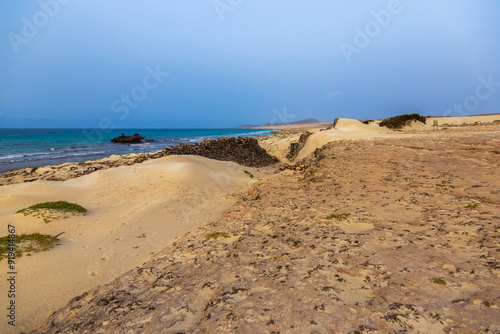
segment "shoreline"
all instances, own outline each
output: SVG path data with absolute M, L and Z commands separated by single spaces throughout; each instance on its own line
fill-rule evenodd
M 212 139 L 194 144 L 186 144 L 182 143 L 178 146 L 166 147 L 162 150 L 156 152 L 141 154 L 131 154 L 123 156 L 115 155 L 102 159 L 91 161 L 87 161 L 80 163 L 65 163 L 57 165 L 51 165 L 40 167 L 25 168 L 11 171 L 0 174 L 0 186 L 5 185 L 26 182 L 33 182 L 37 180 L 58 181 L 62 181 L 79 177 L 90 174 L 97 171 L 124 166 L 131 166 L 145 161 L 158 159 L 166 156 L 178 154 L 183 155 L 198 155 L 216 159 L 220 161 L 231 161 L 250 166 L 264 166 L 273 162 L 269 159 L 267 154 L 263 149 L 259 147 L 256 137 L 224 137 L 226 138 Z M 251 160 L 245 158 L 245 153 L 249 153 L 253 151 Z
M 175 146 L 181 143 L 196 143 L 204 140 L 228 137 L 246 136 L 250 137 L 269 134 L 271 130 L 247 129 L 200 129 L 196 130 L 190 129 L 145 129 L 141 131 L 149 141 L 135 144 L 121 144 L 113 143 L 109 140 L 120 132 L 133 133 L 133 129 L 125 130 L 117 129 L 112 133 L 101 133 L 95 130 L 84 131 L 73 129 L 0 129 L 3 145 L 0 149 L 0 172 L 5 172 L 15 169 L 30 168 L 67 163 L 77 163 L 102 159 L 114 155 L 126 155 L 132 153 L 138 154 L 143 153 L 152 153 L 160 151 L 169 146 Z

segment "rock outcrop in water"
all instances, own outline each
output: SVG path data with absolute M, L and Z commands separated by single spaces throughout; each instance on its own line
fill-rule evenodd
M 145 137 L 140 135 L 137 133 L 131 136 L 125 136 L 123 132 L 122 135 L 118 137 L 111 139 L 111 142 L 116 143 L 124 143 L 128 144 L 141 143 L 145 138 Z
M 182 143 L 178 146 L 165 148 L 162 152 L 165 155 L 197 155 L 212 159 L 223 161 L 232 161 L 245 166 L 252 167 L 264 167 L 279 162 L 278 159 L 268 154 L 263 148 L 259 146 L 257 139 L 245 137 L 239 137 L 237 138 L 232 137 L 228 138 L 222 138 L 214 140 L 208 140 L 192 145 Z

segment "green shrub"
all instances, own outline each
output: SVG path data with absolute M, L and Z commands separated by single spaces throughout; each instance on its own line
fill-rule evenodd
M 425 124 L 427 119 L 423 116 L 419 116 L 421 115 L 415 113 L 413 114 L 405 114 L 385 119 L 381 122 L 378 124 L 381 126 L 385 126 L 391 129 L 400 129 L 411 122 L 412 120 L 416 120 L 421 122 Z
M 24 209 L 17 211 L 17 213 L 21 213 L 28 214 L 34 211 L 45 209 L 54 210 L 64 212 L 86 213 L 88 210 L 79 205 L 74 203 L 70 203 L 65 201 L 58 201 L 56 202 L 47 202 L 36 204 Z
M 27 208 L 17 211 L 17 213 L 21 213 L 25 215 L 32 215 L 38 218 L 43 218 L 43 222 L 48 223 L 52 219 L 56 219 L 61 217 L 61 213 L 63 218 L 67 218 L 66 214 L 71 213 L 74 215 L 81 213 L 86 214 L 87 211 L 88 210 L 77 204 L 73 203 L 69 203 L 65 201 L 59 201 L 55 202 L 48 202 L 36 204 Z
M 433 281 L 433 283 L 443 285 L 447 285 L 446 281 L 441 278 L 434 278 Z

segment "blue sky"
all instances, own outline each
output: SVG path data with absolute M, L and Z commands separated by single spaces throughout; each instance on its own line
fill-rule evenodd
M 74 128 L 125 127 L 165 128 L 182 127 L 229 127 L 245 124 L 294 121 L 312 117 L 325 121 L 340 117 L 361 119 L 378 118 L 415 112 L 425 115 L 463 115 L 500 112 L 500 3 L 496 0 L 406 0 L 362 1 L 318 0 L 313 2 L 282 0 L 133 1 L 129 0 L 43 0 L 39 1 L 1 1 L 0 6 L 0 127 L 70 127 Z

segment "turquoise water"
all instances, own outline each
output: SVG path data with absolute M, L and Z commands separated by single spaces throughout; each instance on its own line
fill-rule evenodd
M 267 135 L 271 134 L 272 130 L 242 129 L 118 129 L 105 131 L 97 129 L 0 129 L 0 173 L 13 169 L 57 164 L 65 162 L 80 162 L 98 159 L 114 154 L 121 154 L 151 152 L 157 151 L 169 146 L 175 146 L 182 142 L 187 143 L 194 143 L 209 139 L 214 139 L 224 137 L 249 137 Z M 122 134 L 129 135 L 138 133 L 147 138 L 148 142 L 137 144 L 113 144 L 109 140 Z

